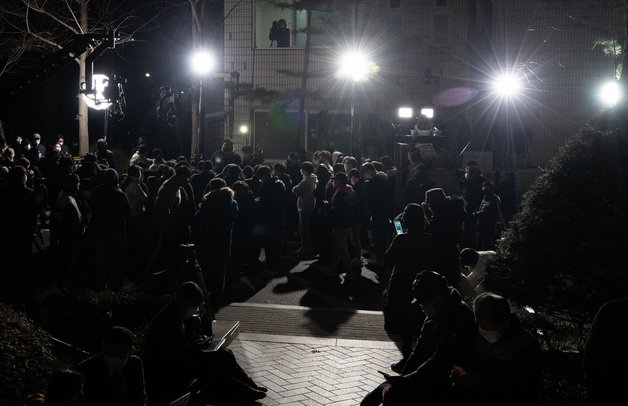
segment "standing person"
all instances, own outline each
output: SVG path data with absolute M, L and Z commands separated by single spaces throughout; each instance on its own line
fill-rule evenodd
M 35 133 L 32 135 L 31 142 L 32 143 L 31 148 L 35 149 L 39 152 L 39 156 L 42 157 L 44 156 L 46 152 L 46 148 L 44 144 L 41 143 L 41 136 L 39 133 Z
M 69 146 L 64 142 L 64 138 L 63 135 L 59 134 L 57 139 L 57 143 L 60 147 L 60 155 L 63 156 L 71 156 L 71 151 Z
M 154 160 L 148 158 L 148 152 L 149 148 L 147 144 L 143 143 L 138 146 L 137 150 L 133 154 L 129 163 L 131 165 L 138 165 L 145 169 L 150 167 Z
M 221 173 L 227 164 L 235 164 L 241 167 L 242 163 L 241 158 L 238 154 L 234 152 L 234 147 L 233 142 L 229 139 L 225 139 L 220 149 L 214 152 L 210 158 L 213 165 L 213 169 L 215 173 Z
M 77 250 L 79 241 L 84 235 L 86 230 L 85 219 L 79 208 L 77 201 L 79 189 L 79 177 L 74 174 L 67 174 L 62 179 L 61 186 L 62 188 L 57 197 L 54 205 L 52 226 L 55 237 L 58 241 L 60 265 L 60 274 L 57 281 L 60 285 L 74 282 L 74 274 L 76 266 Z
M 494 192 L 494 187 L 490 182 L 486 181 L 482 183 L 482 192 L 483 196 L 480 205 L 477 210 L 473 213 L 475 221 L 475 225 L 476 241 L 475 245 L 478 250 L 494 250 L 495 246 L 496 232 L 496 226 L 498 221 L 504 222 L 501 214 L 500 199 Z
M 398 373 L 402 371 L 412 350 L 412 346 L 419 332 L 423 317 L 411 303 L 413 298 L 412 291 L 412 284 L 419 269 L 432 269 L 434 258 L 435 243 L 433 237 L 425 232 L 425 213 L 420 205 L 412 203 L 406 206 L 401 217 L 402 228 L 404 232 L 395 236 L 385 255 L 384 264 L 384 270 L 392 270 L 390 278 L 386 283 L 387 287 L 384 293 L 384 304 L 383 309 L 386 331 L 402 353 L 402 359 L 391 366 L 392 370 Z
M 351 185 L 355 193 L 355 211 L 354 220 L 351 226 L 351 244 L 353 257 L 352 260 L 352 271 L 356 276 L 360 276 L 363 263 L 362 260 L 362 244 L 365 239 L 368 243 L 368 236 L 366 232 L 369 224 L 369 218 L 367 208 L 367 198 L 365 182 L 357 168 L 353 168 L 348 171 L 347 175 Z
M 466 218 L 465 223 L 463 245 L 464 247 L 477 248 L 475 245 L 475 220 L 473 213 L 477 211 L 481 203 L 483 195 L 482 188 L 482 183 L 487 180 L 482 175 L 479 166 L 474 161 L 468 161 L 465 167 L 464 177 L 459 180 L 459 184 L 465 204 Z
M 125 194 L 119 188 L 119 180 L 117 170 L 109 168 L 104 171 L 102 184 L 95 190 L 91 200 L 92 216 L 91 227 L 94 233 L 96 250 L 95 263 L 100 270 L 98 277 L 104 278 L 104 282 L 113 289 L 118 289 L 122 286 L 125 269 L 125 254 L 127 246 L 126 223 L 127 219 L 131 213 L 131 206 Z
M 267 166 L 263 165 L 257 168 L 256 174 L 261 183 L 260 194 L 256 199 L 257 207 L 256 206 L 261 233 L 260 246 L 265 249 L 266 262 L 269 267 L 273 268 L 278 265 L 282 253 L 281 228 L 283 212 L 283 199 L 285 188 L 282 182 L 278 179 L 271 176 L 271 169 Z
M 370 216 L 370 222 L 373 240 L 375 257 L 371 264 L 381 268 L 385 252 L 389 244 L 392 232 L 390 218 L 394 198 L 388 183 L 388 177 L 384 172 L 376 171 L 375 166 L 371 163 L 362 164 L 361 172 L 366 181 L 367 205 Z
M 287 28 L 287 24 L 284 18 L 277 21 L 273 21 L 270 31 L 269 35 L 269 39 L 271 42 L 271 47 L 290 47 L 290 29 Z
M 164 176 L 171 174 L 159 188 L 157 192 L 155 202 L 151 214 L 151 225 L 153 241 L 152 248 L 153 253 L 148 263 L 146 272 L 152 272 L 155 265 L 160 255 L 164 254 L 169 256 L 171 247 L 168 243 L 172 241 L 172 232 L 175 228 L 178 218 L 181 205 L 183 200 L 182 193 L 182 187 L 187 184 L 191 175 L 191 171 L 188 166 L 183 165 L 176 168 L 173 173 L 165 168 Z
M 134 336 L 132 332 L 126 328 L 119 326 L 111 326 L 105 333 L 102 340 L 102 350 L 98 353 L 80 363 L 76 370 L 84 375 L 84 404 L 92 406 L 108 406 L 112 405 L 135 406 L 145 406 L 147 399 L 144 378 L 143 360 L 133 354 L 134 350 L 133 344 Z
M 233 227 L 238 213 L 238 203 L 233 199 L 234 195 L 233 190 L 225 185 L 224 179 L 216 178 L 210 181 L 210 191 L 204 196 L 200 208 L 195 212 L 193 224 L 194 238 L 199 247 L 197 251 L 200 265 L 203 269 L 211 294 L 212 308 L 216 311 L 222 308 L 225 289 L 227 261 L 231 258 L 231 254 Z
M 332 241 L 329 273 L 337 274 L 336 267 L 340 266 L 340 272 L 346 278 L 353 276 L 351 272 L 350 256 L 348 250 L 348 238 L 350 229 L 355 213 L 355 194 L 348 182 L 346 174 L 339 172 L 334 175 L 334 186 L 335 190 L 329 206 L 329 214 L 331 222 L 332 232 Z
M 116 164 L 113 152 L 108 149 L 107 141 L 103 138 L 97 139 L 97 149 L 96 153 L 97 161 L 98 162 L 106 161 L 109 168 L 116 169 Z
M 313 216 L 315 205 L 314 191 L 317 184 L 317 177 L 314 173 L 314 167 L 311 162 L 307 161 L 301 165 L 302 180 L 297 185 L 292 188 L 292 192 L 297 198 L 297 207 L 299 214 L 299 231 L 302 242 L 301 246 L 297 251 L 298 254 L 306 257 L 313 255 L 312 226 Z

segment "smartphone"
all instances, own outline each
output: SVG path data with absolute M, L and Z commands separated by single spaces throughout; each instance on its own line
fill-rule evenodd
M 401 234 L 403 233 L 403 229 L 400 221 L 399 220 L 395 220 L 394 222 L 395 230 L 397 234 Z

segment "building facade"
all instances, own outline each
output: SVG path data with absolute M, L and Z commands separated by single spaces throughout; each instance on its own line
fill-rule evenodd
M 225 93 L 225 136 L 233 139 L 237 150 L 246 145 L 255 145 L 270 159 L 283 159 L 298 147 L 349 151 L 352 133 L 354 152 L 366 156 L 391 154 L 395 136 L 410 132 L 397 117 L 398 107 L 435 108 L 433 121 L 442 133 L 437 150 L 440 165 L 459 165 L 468 152 L 489 152 L 496 167 L 526 168 L 545 165 L 567 138 L 575 133 L 599 107 L 594 93 L 602 81 L 615 78 L 617 59 L 604 54 L 605 41 L 620 40 L 625 9 L 619 0 L 588 1 L 584 0 L 420 0 L 322 1 L 312 10 L 300 10 L 267 0 L 226 0 L 224 24 L 224 69 L 227 82 Z M 355 82 L 338 74 L 344 53 L 354 47 L 369 55 L 369 80 Z M 502 72 L 517 72 L 522 82 L 521 94 L 501 99 L 493 93 L 491 83 Z M 278 42 L 270 31 L 283 19 L 289 32 Z M 355 108 L 354 128 L 352 132 L 350 114 L 352 104 Z

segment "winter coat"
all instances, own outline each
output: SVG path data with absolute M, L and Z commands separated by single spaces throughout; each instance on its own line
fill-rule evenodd
M 316 187 L 317 183 L 317 177 L 315 174 L 311 174 L 306 177 L 304 176 L 300 183 L 292 188 L 292 192 L 297 198 L 297 207 L 299 211 L 306 210 L 313 210 L 315 206 L 314 191 Z
M 331 200 L 330 205 L 329 212 L 332 228 L 337 229 L 348 228 L 354 223 L 355 209 L 355 194 L 350 185 L 343 185 L 341 188 L 337 188 Z
M 205 197 L 200 207 L 196 212 L 194 216 L 193 225 L 194 238 L 203 249 L 209 252 L 210 257 L 214 259 L 227 260 L 231 255 L 232 234 L 235 221 L 239 210 L 237 202 L 233 198 L 233 193 L 229 188 L 225 187 L 217 190 L 210 191 Z

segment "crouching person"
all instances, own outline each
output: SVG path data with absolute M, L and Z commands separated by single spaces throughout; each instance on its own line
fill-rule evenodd
M 466 388 L 470 398 L 470 403 L 485 406 L 501 405 L 532 406 L 537 404 L 540 385 L 540 353 L 538 344 L 528 333 L 523 330 L 516 315 L 511 314 L 509 302 L 503 297 L 487 291 L 477 296 L 473 304 L 478 331 L 475 341 L 476 358 L 475 369 L 469 370 L 456 365 L 452 371 L 452 380 L 455 385 Z
M 196 283 L 188 281 L 179 286 L 176 293 L 176 298 L 162 309 L 151 323 L 147 332 L 145 354 L 149 399 L 152 404 L 166 404 L 188 391 L 191 382 L 196 382 L 196 386 L 200 391 L 202 404 L 231 404 L 246 405 L 265 397 L 266 389 L 256 385 L 238 364 L 232 352 L 225 349 L 214 351 L 207 351 L 208 337 L 202 334 L 204 329 L 200 326 L 199 315 L 203 302 L 203 294 L 201 289 Z
M 401 375 L 395 376 L 384 374 L 386 381 L 380 385 L 363 399 L 361 406 L 418 404 L 423 405 L 452 404 L 458 397 L 457 388 L 451 385 L 449 374 L 454 365 L 470 365 L 473 354 L 473 341 L 477 330 L 475 325 L 472 311 L 455 289 L 449 287 L 444 277 L 432 271 L 422 271 L 416 277 L 413 283 L 413 293 L 426 317 L 413 350 L 405 365 Z
M 132 355 L 134 349 L 133 344 L 134 335 L 130 330 L 119 326 L 113 326 L 105 332 L 102 342 L 102 351 L 79 364 L 77 370 L 84 375 L 84 398 L 85 404 L 96 406 L 116 405 L 133 406 L 145 406 L 147 399 L 145 388 L 143 363 L 139 357 Z

